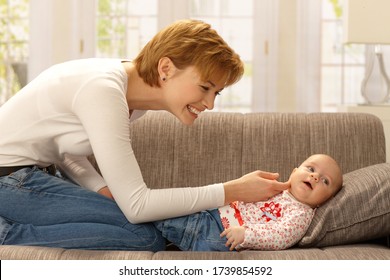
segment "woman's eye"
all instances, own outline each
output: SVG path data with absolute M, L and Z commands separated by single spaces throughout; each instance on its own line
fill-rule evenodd
M 200 86 L 204 92 L 208 92 L 209 91 L 209 87 L 205 86 Z

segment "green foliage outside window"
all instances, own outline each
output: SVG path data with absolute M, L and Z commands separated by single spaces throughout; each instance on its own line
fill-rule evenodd
M 4 103 L 7 99 L 20 89 L 25 82 L 26 70 L 26 63 L 28 55 L 28 41 L 29 31 L 28 20 L 29 0 L 0 0 L 0 84 L 0 105 Z M 17 72 L 20 76 L 16 75 Z
M 116 56 L 125 57 L 126 51 L 125 39 L 126 29 L 126 14 L 127 0 L 99 0 L 98 3 L 97 32 L 97 49 L 99 53 L 99 56 L 108 57 Z
M 336 18 L 340 19 L 342 15 L 342 6 L 339 2 L 338 0 L 329 0 L 329 1 L 333 6 L 333 8 Z

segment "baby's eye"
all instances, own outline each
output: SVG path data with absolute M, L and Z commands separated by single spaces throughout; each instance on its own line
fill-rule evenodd
M 313 167 L 309 166 L 307 168 L 310 172 L 314 172 L 315 170 Z
M 329 185 L 329 180 L 327 178 L 323 178 L 322 181 L 325 185 Z

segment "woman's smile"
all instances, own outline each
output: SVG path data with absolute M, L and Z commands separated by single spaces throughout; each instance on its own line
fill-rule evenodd
M 190 105 L 187 105 L 187 107 L 188 111 L 194 115 L 195 117 L 199 117 L 197 116 L 202 112 L 200 111 L 199 110 L 195 108 Z

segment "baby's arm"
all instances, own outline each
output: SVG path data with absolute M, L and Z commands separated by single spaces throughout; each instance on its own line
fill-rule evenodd
M 235 227 L 231 227 L 223 231 L 220 235 L 222 237 L 226 236 L 227 240 L 226 245 L 228 248 L 230 245 L 230 250 L 234 250 L 238 245 L 244 242 L 245 236 L 245 232 L 246 228 L 243 226 L 233 226 Z

